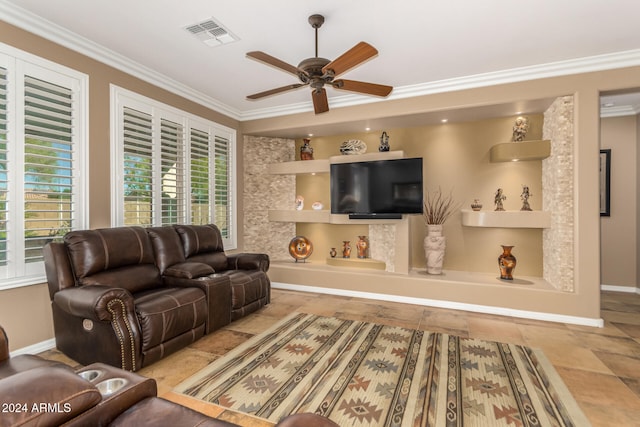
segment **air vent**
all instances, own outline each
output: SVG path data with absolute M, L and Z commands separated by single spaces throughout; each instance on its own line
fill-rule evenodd
M 217 46 L 230 43 L 239 40 L 220 24 L 212 18 L 205 21 L 185 27 L 185 30 L 192 34 L 208 46 Z

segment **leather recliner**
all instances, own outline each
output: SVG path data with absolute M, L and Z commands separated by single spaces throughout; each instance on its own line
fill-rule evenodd
M 76 371 L 64 364 L 44 359 L 36 355 L 21 355 L 10 358 L 7 335 L 0 325 L 0 402 L 4 405 L 0 417 L 0 427 L 11 426 L 67 427 L 102 426 L 155 426 L 239 427 L 235 424 L 212 418 L 178 404 L 157 397 L 157 386 L 155 380 L 100 363 L 92 364 Z M 327 418 L 312 414 L 296 414 L 284 418 L 276 427 L 338 427 Z
M 227 257 L 222 247 L 220 233 L 217 227 L 213 226 L 186 226 L 195 240 L 187 240 L 195 252 L 188 252 L 177 226 L 148 229 L 140 227 L 121 227 L 92 230 L 73 231 L 65 235 L 62 242 L 48 243 L 44 249 L 45 266 L 52 307 L 56 345 L 63 353 L 84 365 L 100 362 L 132 371 L 148 365 L 192 343 L 204 335 L 268 303 L 270 296 L 270 283 L 266 273 L 269 264 L 267 255 L 249 254 Z M 212 262 L 206 263 L 192 255 L 206 254 Z M 242 272 L 227 270 L 235 268 L 246 269 Z

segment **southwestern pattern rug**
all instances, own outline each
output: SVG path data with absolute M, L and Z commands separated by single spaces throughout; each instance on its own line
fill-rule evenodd
M 588 421 L 550 363 L 541 351 L 517 345 L 463 338 L 451 335 L 307 314 L 294 313 L 265 332 L 254 337 L 183 382 L 174 391 L 233 410 L 249 414 L 275 422 L 292 413 L 313 412 L 326 416 L 342 426 L 589 426 Z

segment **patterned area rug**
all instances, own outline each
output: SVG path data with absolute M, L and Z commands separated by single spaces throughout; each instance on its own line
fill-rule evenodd
M 294 313 L 267 331 L 254 337 L 179 385 L 174 391 L 230 409 L 274 421 L 292 413 L 314 412 L 325 416 L 344 426 L 589 426 L 588 421 L 542 351 L 516 345 L 463 338 L 451 335 L 306 314 Z

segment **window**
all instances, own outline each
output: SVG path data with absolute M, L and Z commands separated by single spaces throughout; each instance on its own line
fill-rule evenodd
M 42 249 L 47 242 L 57 240 L 72 229 L 85 228 L 86 188 L 82 181 L 86 136 L 87 76 L 10 47 L 0 44 L 0 289 L 41 282 L 45 279 Z
M 149 226 L 180 224 L 205 224 L 214 223 L 220 228 L 226 249 L 236 248 L 235 205 L 235 131 L 212 122 L 112 85 L 113 170 L 117 171 L 114 181 L 112 199 L 114 226 L 130 225 Z

